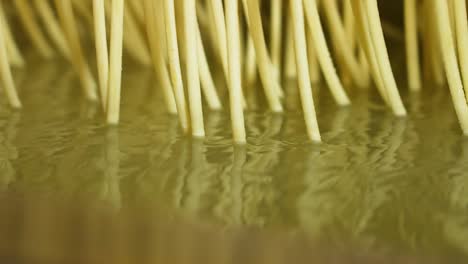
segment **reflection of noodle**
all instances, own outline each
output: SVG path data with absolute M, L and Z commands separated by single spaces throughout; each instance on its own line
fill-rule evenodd
M 105 161 L 106 165 L 105 172 L 105 179 L 107 187 L 105 196 L 108 201 L 116 208 L 121 208 L 120 179 L 119 174 L 120 160 L 119 137 L 117 129 L 110 128 L 106 133 L 106 140 Z
M 7 189 L 10 183 L 14 183 L 16 176 L 16 172 L 11 162 L 18 158 L 18 151 L 14 145 L 14 141 L 16 137 L 17 129 L 17 125 L 20 119 L 20 115 L 17 113 L 12 113 L 9 117 L 5 126 L 0 126 L 0 185 L 0 189 Z

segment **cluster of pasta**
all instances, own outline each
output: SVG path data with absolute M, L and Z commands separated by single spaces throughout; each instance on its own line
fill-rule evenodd
M 349 80 L 348 85 L 358 87 L 375 86 L 386 105 L 398 116 L 405 116 L 406 112 L 392 71 L 383 31 L 377 0 L 161 0 L 15 0 L 0 2 L 0 67 L 2 86 L 12 107 L 20 108 L 21 104 L 15 89 L 10 67 L 24 65 L 24 61 L 16 32 L 21 30 L 29 41 L 28 45 L 45 59 L 63 55 L 75 69 L 87 99 L 101 102 L 108 124 L 119 124 L 122 67 L 123 52 L 138 63 L 153 68 L 164 95 L 168 112 L 177 115 L 183 130 L 197 137 L 205 136 L 203 102 L 212 110 L 223 108 L 212 74 L 214 67 L 220 64 L 229 96 L 229 104 L 234 142 L 241 144 L 247 141 L 243 114 L 250 109 L 246 101 L 245 84 L 253 82 L 258 75 L 270 111 L 279 113 L 283 111 L 284 92 L 281 86 L 282 78 L 297 78 L 298 87 L 308 136 L 312 141 L 321 142 L 312 92 L 314 84 L 322 75 L 337 105 L 344 106 L 351 104 L 342 80 Z M 415 91 L 421 90 L 421 64 L 440 85 L 447 79 L 459 123 L 464 133 L 468 135 L 468 106 L 466 101 L 468 85 L 468 27 L 465 1 L 453 0 L 404 0 L 405 35 L 409 89 Z M 91 69 L 84 43 L 85 39 L 92 39 L 97 67 L 96 74 Z M 11 20 L 20 21 L 20 27 L 11 27 Z

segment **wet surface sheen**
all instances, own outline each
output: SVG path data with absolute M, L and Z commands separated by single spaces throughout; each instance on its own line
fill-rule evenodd
M 324 143 L 320 145 L 308 143 L 294 83 L 285 84 L 287 115 L 275 115 L 264 112 L 262 106 L 247 113 L 248 146 L 232 146 L 228 112 L 207 113 L 205 122 L 207 133 L 206 140 L 193 140 L 181 134 L 176 118 L 165 114 L 162 94 L 154 85 L 149 72 L 140 69 L 126 74 L 124 81 L 122 123 L 119 128 L 105 128 L 100 107 L 83 101 L 73 73 L 59 66 L 45 64 L 28 74 L 18 71 L 17 79 L 25 110 L 12 113 L 2 101 L 0 116 L 0 235 L 0 256 L 12 263 L 299 263 L 319 259 L 327 263 L 387 263 L 423 263 L 422 256 L 460 262 L 468 252 L 468 140 L 461 135 L 446 87 L 425 87 L 423 94 L 407 94 L 403 96 L 409 112 L 409 118 L 395 118 L 373 92 L 350 89 L 354 106 L 341 109 L 335 106 L 325 87 L 313 86 L 318 99 L 318 111 Z M 259 88 L 250 88 L 249 103 L 264 104 Z

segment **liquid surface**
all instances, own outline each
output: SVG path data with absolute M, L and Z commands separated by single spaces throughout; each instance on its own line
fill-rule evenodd
M 264 111 L 264 99 L 258 86 L 248 88 L 250 106 L 261 105 L 246 114 L 248 145 L 243 147 L 231 145 L 229 112 L 206 112 L 206 140 L 193 140 L 181 134 L 176 117 L 167 115 L 162 95 L 155 85 L 149 70 L 127 70 L 123 83 L 122 122 L 120 128 L 105 128 L 100 106 L 85 102 L 71 68 L 52 63 L 40 65 L 15 73 L 24 108 L 21 112 L 10 111 L 3 101 L 0 113 L 0 235 L 0 257 L 12 263 L 291 263 L 308 263 L 315 258 L 327 263 L 398 263 L 428 263 L 428 259 L 463 263 L 468 252 L 468 141 L 460 132 L 446 87 L 425 87 L 422 94 L 403 94 L 409 114 L 407 118 L 395 118 L 374 92 L 349 88 L 354 106 L 342 109 L 335 105 L 326 87 L 313 86 L 324 143 L 320 145 L 308 143 L 301 113 L 296 83 L 285 83 L 287 114 L 274 115 Z

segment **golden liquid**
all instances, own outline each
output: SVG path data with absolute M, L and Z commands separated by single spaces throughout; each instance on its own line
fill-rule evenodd
M 406 118 L 395 118 L 374 92 L 349 88 L 354 105 L 347 108 L 337 108 L 325 86 L 313 85 L 324 143 L 320 145 L 308 144 L 295 82 L 285 82 L 287 114 L 275 115 L 266 112 L 260 87 L 247 87 L 249 103 L 261 106 L 246 113 L 248 146 L 232 146 L 228 112 L 206 112 L 206 140 L 192 140 L 182 134 L 176 117 L 165 114 L 163 97 L 148 69 L 131 68 L 126 70 L 123 82 L 122 124 L 117 128 L 106 128 L 99 105 L 88 104 L 82 97 L 77 78 L 69 67 L 56 62 L 46 63 L 33 62 L 23 71 L 17 71 L 15 76 L 25 108 L 19 112 L 10 111 L 3 100 L 0 112 L 0 263 L 301 263 L 400 263 L 430 263 L 439 259 L 444 263 L 462 263 L 468 252 L 468 143 L 459 130 L 447 88 L 426 86 L 421 94 L 402 94 L 410 115 Z

